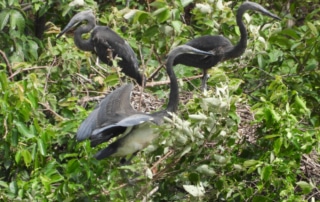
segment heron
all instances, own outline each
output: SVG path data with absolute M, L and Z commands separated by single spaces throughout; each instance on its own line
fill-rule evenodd
M 136 153 L 144 148 L 152 142 L 158 135 L 156 131 L 154 131 L 153 125 L 159 125 L 163 123 L 163 118 L 177 111 L 179 100 L 179 92 L 177 79 L 172 67 L 175 57 L 181 54 L 187 53 L 189 54 L 212 55 L 212 53 L 199 50 L 187 45 L 181 45 L 170 51 L 166 60 L 166 70 L 170 80 L 170 88 L 169 99 L 166 109 L 149 114 L 137 111 L 132 108 L 130 101 L 131 91 L 134 85 L 130 84 L 123 85 L 106 96 L 101 102 L 97 108 L 93 110 L 80 126 L 77 132 L 76 140 L 81 141 L 89 138 L 91 142 L 91 146 L 95 146 L 107 141 L 122 134 L 122 136 L 102 150 L 95 154 L 95 158 L 99 160 L 112 156 L 124 157 L 131 155 L 131 159 Z
M 67 32 L 72 28 L 76 26 L 83 21 L 87 21 L 87 23 L 77 28 L 74 33 L 74 42 L 78 48 L 84 51 L 90 51 L 95 53 L 101 61 L 107 64 L 107 65 L 112 66 L 113 60 L 116 56 L 120 58 L 118 62 L 122 72 L 126 75 L 136 80 L 139 85 L 143 85 L 143 77 L 139 70 L 138 60 L 136 55 L 133 50 L 130 46 L 129 43 L 122 38 L 115 32 L 107 26 L 100 26 L 96 25 L 96 20 L 92 10 L 88 10 L 77 13 L 75 16 L 74 15 L 64 29 L 58 34 L 57 38 L 60 38 L 63 34 Z M 87 39 L 83 39 L 81 35 L 91 32 L 91 36 Z
M 242 20 L 243 15 L 246 11 L 250 10 L 257 11 L 265 15 L 278 20 L 282 20 L 278 16 L 272 13 L 257 3 L 247 1 L 242 4 L 237 10 L 236 19 L 237 24 L 240 30 L 241 37 L 239 42 L 235 45 L 232 44 L 229 39 L 225 38 L 224 36 L 218 35 L 213 36 L 211 35 L 202 36 L 191 40 L 185 44 L 204 51 L 210 51 L 214 53 L 213 55 L 209 56 L 184 54 L 177 57 L 174 62 L 174 65 L 181 64 L 198 68 L 202 69 L 203 74 L 202 79 L 201 90 L 203 91 L 207 88 L 208 70 L 219 63 L 227 60 L 239 57 L 244 53 L 247 46 L 247 38 L 248 36 L 246 28 Z

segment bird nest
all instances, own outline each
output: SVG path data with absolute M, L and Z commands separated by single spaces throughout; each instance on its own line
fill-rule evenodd
M 167 99 L 163 99 L 163 98 L 160 99 L 156 96 L 147 92 L 142 92 L 140 91 L 140 87 L 136 85 L 132 91 L 131 100 L 131 104 L 135 110 L 142 112 L 149 113 L 151 113 L 159 110 L 167 103 Z M 182 104 L 186 104 L 193 96 L 192 92 L 182 91 L 183 92 L 179 92 L 179 103 Z
M 257 130 L 260 126 L 260 124 L 252 124 L 252 123 L 255 119 L 253 112 L 251 112 L 250 107 L 250 106 L 245 104 L 239 103 L 237 103 L 236 106 L 236 112 L 240 118 L 240 123 L 238 127 L 238 132 L 241 137 L 241 141 L 239 142 L 247 141 L 250 143 L 256 143 L 257 137 Z

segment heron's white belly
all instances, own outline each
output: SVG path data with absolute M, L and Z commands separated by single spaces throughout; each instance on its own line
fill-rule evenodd
M 144 122 L 146 123 L 141 124 L 130 133 L 128 134 L 124 137 L 123 138 L 121 146 L 114 155 L 115 156 L 124 156 L 135 153 L 136 152 L 143 149 L 151 143 L 158 135 L 150 126 L 153 124 L 149 122 Z

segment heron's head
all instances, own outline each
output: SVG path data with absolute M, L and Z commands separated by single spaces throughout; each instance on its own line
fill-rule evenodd
M 87 21 L 87 24 L 93 27 L 95 26 L 95 17 L 93 13 L 92 9 L 88 9 L 90 10 L 83 11 L 78 13 L 74 16 L 72 18 L 67 25 L 59 34 L 57 37 L 57 38 L 61 37 L 61 36 L 72 28 L 76 26 L 83 21 Z
M 259 4 L 254 2 L 246 1 L 248 2 L 245 2 L 240 6 L 238 10 L 238 14 L 242 15 L 245 11 L 250 10 L 258 11 L 258 12 L 262 13 L 262 14 L 278 20 L 281 20 L 281 18 L 274 14 L 269 11 Z

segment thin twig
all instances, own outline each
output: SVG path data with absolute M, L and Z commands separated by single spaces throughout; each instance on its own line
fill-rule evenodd
M 13 73 L 12 70 L 12 68 L 8 59 L 6 56 L 6 54 L 2 51 L 0 49 L 0 53 L 5 62 L 7 66 L 7 70 L 9 74 L 10 77 L 9 78 L 12 82 L 13 80 L 11 77 Z
M 38 103 L 45 107 L 44 111 L 45 110 L 51 112 L 53 114 L 54 114 L 55 117 L 61 120 L 68 120 L 57 113 L 53 110 L 51 108 L 49 104 L 48 103 L 48 102 L 44 103 Z
M 155 162 L 151 168 L 149 169 L 152 170 L 156 167 L 164 160 L 168 157 L 173 153 L 173 150 L 171 150 L 168 152 L 156 162 Z
M 52 67 L 53 69 L 53 64 L 54 64 L 56 60 L 56 56 L 49 67 L 48 72 L 46 76 L 46 80 L 44 88 L 44 92 L 48 91 L 47 90 L 48 83 L 50 78 L 51 72 Z
M 160 186 L 157 186 L 151 190 L 144 198 L 143 196 L 142 202 L 147 202 L 147 199 L 151 197 L 152 195 L 158 191 L 159 187 Z
M 77 102 L 82 106 L 84 106 L 85 103 L 92 101 L 99 101 L 105 97 L 105 95 L 101 95 L 99 96 L 91 97 L 87 97 L 87 96 L 82 98 L 82 99 Z
M 39 69 L 44 69 L 49 67 L 47 66 L 39 66 L 35 67 L 28 68 L 22 69 L 20 69 L 16 71 L 12 74 L 10 74 L 12 75 L 8 78 L 11 79 L 20 73 L 27 71 Z
M 147 80 L 149 81 L 153 79 L 154 78 L 156 74 L 158 74 L 159 71 L 164 67 L 166 67 L 162 64 L 158 67 L 157 68 L 150 76 Z
M 170 82 L 170 80 L 164 80 L 166 81 L 151 82 L 147 83 L 146 86 L 147 87 L 153 87 L 155 86 L 169 84 Z M 202 78 L 202 75 L 195 75 L 197 76 L 193 76 L 181 79 L 184 81 L 188 81 L 200 78 Z

